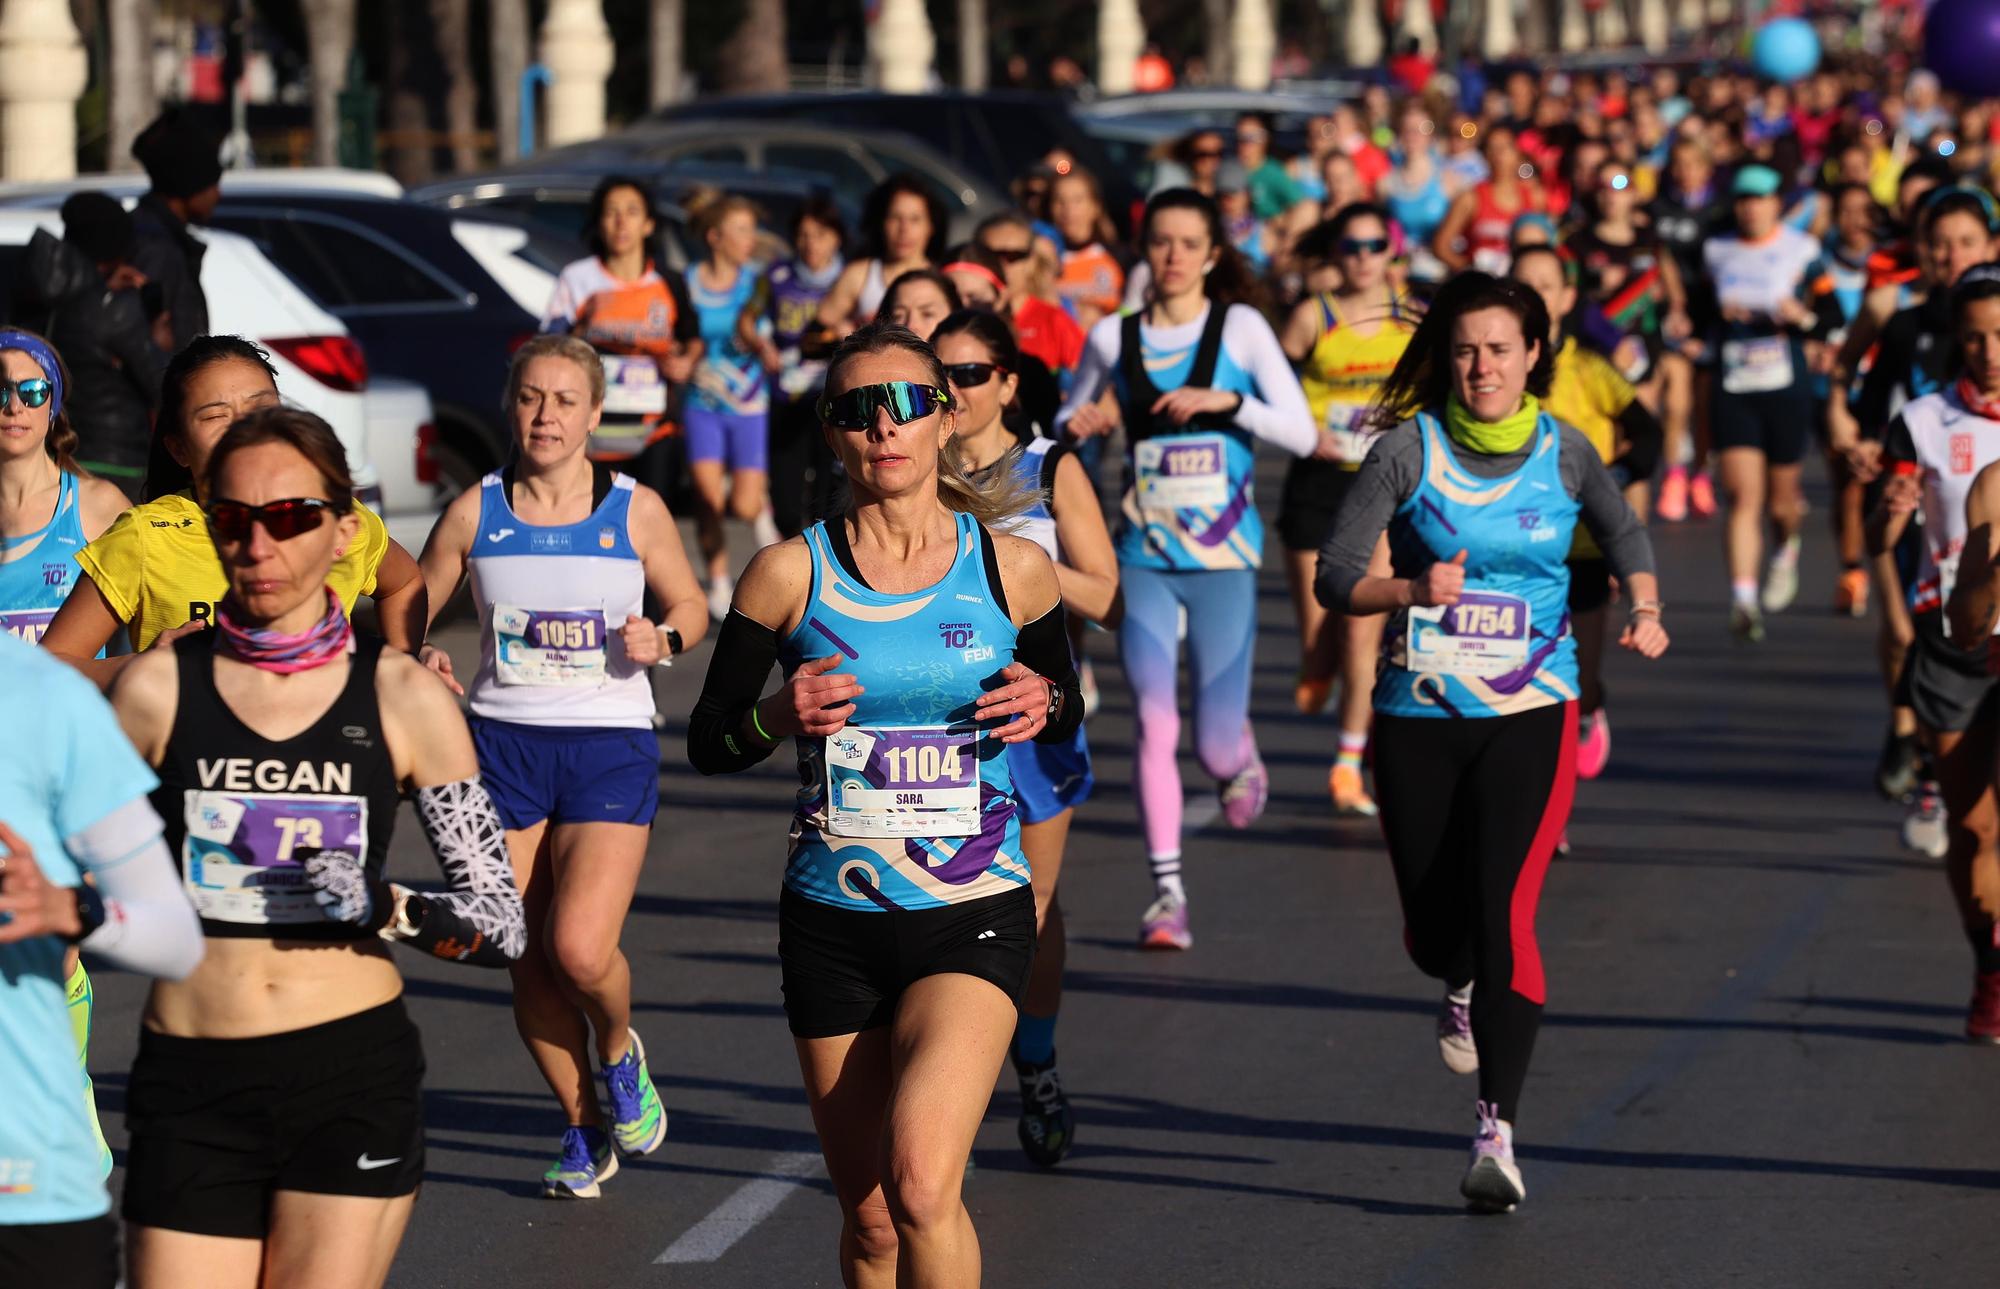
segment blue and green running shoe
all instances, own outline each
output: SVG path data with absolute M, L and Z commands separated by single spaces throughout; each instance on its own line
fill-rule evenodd
M 628 1029 L 629 1046 L 626 1053 L 619 1061 L 602 1067 L 611 1105 L 611 1135 L 619 1150 L 628 1156 L 644 1155 L 658 1149 L 667 1135 L 667 1117 L 647 1068 L 643 1044 L 636 1032 Z
M 601 1127 L 569 1126 L 563 1133 L 561 1158 L 543 1175 L 543 1197 L 562 1199 L 595 1199 L 601 1196 L 600 1183 L 616 1174 L 619 1165 L 609 1139 Z

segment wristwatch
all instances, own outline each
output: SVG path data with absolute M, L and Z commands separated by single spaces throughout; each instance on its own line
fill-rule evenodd
M 84 883 L 74 888 L 79 928 L 75 934 L 66 938 L 73 944 L 80 944 L 98 930 L 105 922 L 107 915 L 102 897 L 90 883 Z
M 421 929 L 428 910 L 428 903 L 414 892 L 398 886 L 391 886 L 394 893 L 394 906 L 392 915 L 385 929 L 385 937 L 406 940 L 412 939 Z
M 683 651 L 684 645 L 681 635 L 675 627 L 667 624 L 662 624 L 657 628 L 666 640 L 667 650 L 653 665 L 669 669 L 673 664 L 673 659 Z
M 1059 684 L 1044 677 L 1049 686 L 1050 694 L 1045 720 L 1048 723 L 1055 723 L 1061 711 L 1063 699 L 1063 692 Z

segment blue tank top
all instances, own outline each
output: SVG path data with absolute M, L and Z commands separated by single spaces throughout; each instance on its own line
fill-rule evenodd
M 741 345 L 738 335 L 738 321 L 755 293 L 759 275 L 747 265 L 739 269 L 735 283 L 727 291 L 712 291 L 702 286 L 700 265 L 689 265 L 685 274 L 690 301 L 695 311 L 705 348 L 688 394 L 691 406 L 708 411 L 751 416 L 768 410 L 768 391 L 761 362 Z
M 1398 186 L 1394 171 L 1383 180 L 1381 187 L 1384 206 L 1394 222 L 1400 225 L 1409 241 L 1420 246 L 1428 246 L 1433 233 L 1442 223 L 1450 207 L 1450 199 L 1443 188 L 1441 167 L 1434 158 L 1430 176 L 1426 184 L 1414 192 L 1407 192 Z
M 0 565 L 0 629 L 30 644 L 38 644 L 53 617 L 75 585 L 82 571 L 76 557 L 87 543 L 83 533 L 78 482 L 74 474 L 61 473 L 58 500 L 51 521 L 38 531 L 7 540 L 6 545 L 15 547 L 36 543 L 25 555 Z
M 1003 606 L 990 556 L 990 539 L 970 516 L 956 516 L 959 544 L 952 566 L 937 584 L 915 593 L 889 595 L 864 585 L 841 564 L 824 522 L 804 533 L 812 560 L 812 589 L 801 623 L 783 642 L 780 661 L 787 676 L 808 660 L 843 654 L 839 672 L 853 675 L 865 689 L 847 726 L 830 738 L 796 738 L 801 784 L 784 883 L 806 899 L 858 911 L 943 907 L 1012 892 L 1030 885 L 1005 745 L 972 720 L 973 704 L 1013 659 L 1017 630 Z
M 1415 493 L 1399 507 L 1388 531 L 1397 566 L 1451 559 L 1461 550 L 1467 551 L 1465 593 L 1459 605 L 1446 609 L 1409 609 L 1398 615 L 1385 642 L 1386 661 L 1374 691 L 1374 709 L 1389 716 L 1474 718 L 1505 715 L 1573 700 L 1577 694 L 1575 647 L 1568 620 L 1569 552 L 1580 508 L 1560 477 L 1560 424 L 1546 412 L 1540 416 L 1529 458 L 1511 475 L 1496 479 L 1475 478 L 1459 467 L 1440 420 L 1427 412 L 1418 414 L 1416 431 L 1423 436 L 1423 477 Z

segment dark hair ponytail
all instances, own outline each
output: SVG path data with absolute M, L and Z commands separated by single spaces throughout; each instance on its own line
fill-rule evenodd
M 141 501 L 150 501 L 190 488 L 194 481 L 190 469 L 175 458 L 169 448 L 170 442 L 186 443 L 187 386 L 198 373 L 215 364 L 229 360 L 258 364 L 276 384 L 277 372 L 264 348 L 237 335 L 209 335 L 196 337 L 172 357 L 163 376 L 160 406 L 155 423 Z
M 1162 212 L 1176 209 L 1193 211 L 1204 219 L 1212 245 L 1217 249 L 1217 258 L 1205 276 L 1202 291 L 1211 302 L 1226 309 L 1229 305 L 1244 304 L 1262 312 L 1265 298 L 1260 283 L 1244 256 L 1228 242 L 1219 209 L 1215 201 L 1193 188 L 1181 187 L 1163 190 L 1148 200 L 1140 223 L 1138 240 L 1143 255 L 1154 219 Z
M 1527 376 L 1526 391 L 1542 399 L 1548 396 L 1553 373 L 1554 353 L 1547 310 L 1539 294 L 1522 283 L 1476 271 L 1462 271 L 1441 285 L 1403 354 L 1379 391 L 1369 418 L 1372 424 L 1386 430 L 1412 418 L 1418 411 L 1442 408 L 1454 390 L 1451 343 L 1457 319 L 1469 313 L 1494 308 L 1504 309 L 1518 318 L 1525 343 L 1538 345 L 1537 357 Z

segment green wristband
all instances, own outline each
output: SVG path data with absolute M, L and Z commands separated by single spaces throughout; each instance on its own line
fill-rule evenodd
M 754 729 L 760 737 L 770 744 L 777 745 L 781 740 L 771 735 L 763 728 L 757 706 L 753 703 L 750 710 Z

